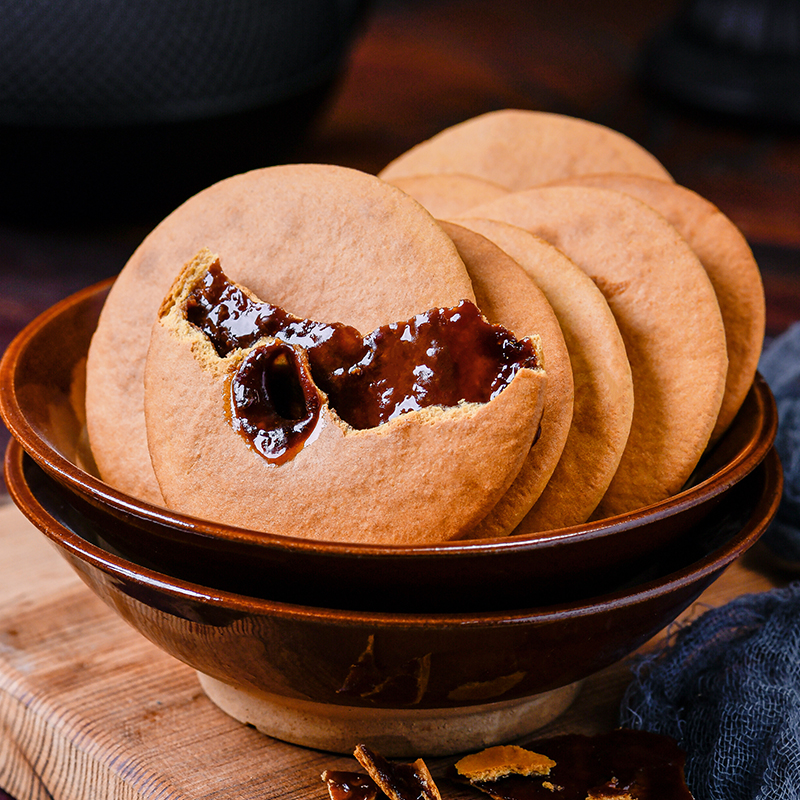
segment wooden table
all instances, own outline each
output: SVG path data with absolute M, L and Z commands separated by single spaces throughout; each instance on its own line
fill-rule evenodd
M 635 65 L 650 34 L 675 13 L 678 1 L 649 0 L 633 5 L 615 0 L 546 4 L 517 0 L 386 0 L 373 4 L 335 91 L 306 138 L 298 143 L 293 159 L 337 163 L 374 172 L 409 146 L 464 118 L 499 107 L 521 107 L 554 111 L 592 119 L 632 136 L 655 154 L 679 182 L 711 199 L 739 225 L 750 241 L 763 271 L 768 310 L 767 333 L 774 336 L 800 317 L 800 137 L 797 131 L 718 117 L 682 107 L 649 94 L 635 79 Z M 324 798 L 319 771 L 348 764 L 348 760 L 282 744 L 229 721 L 205 699 L 190 669 L 170 659 L 127 628 L 91 594 L 11 505 L 2 505 L 0 517 L 0 784 L 18 798 L 267 798 Z M 64 225 L 58 220 L 0 221 L 0 350 L 31 317 L 66 294 L 116 272 L 156 220 L 138 218 Z M 588 680 L 574 706 L 546 731 L 596 731 L 613 727 L 629 672 L 621 663 Z M 757 548 L 710 588 L 688 615 L 741 594 L 784 584 L 790 577 L 775 571 Z M 269 153 L 253 152 L 253 167 L 269 163 Z

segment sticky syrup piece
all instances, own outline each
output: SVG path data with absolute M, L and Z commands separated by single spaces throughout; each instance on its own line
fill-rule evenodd
M 344 421 L 357 429 L 374 428 L 403 413 L 431 406 L 456 406 L 461 402 L 486 403 L 503 390 L 521 367 L 539 367 L 536 351 L 530 339 L 517 340 L 506 328 L 488 323 L 473 303 L 464 301 L 454 308 L 434 308 L 407 321 L 385 325 L 363 337 L 355 328 L 338 323 L 329 324 L 296 317 L 269 303 L 255 301 L 227 278 L 217 260 L 192 290 L 184 304 L 185 318 L 209 338 L 221 358 L 238 348 L 248 348 L 263 337 L 273 337 L 307 355 L 310 380 L 327 395 L 330 404 Z M 282 350 L 286 362 L 298 365 L 294 378 L 273 355 L 260 356 L 247 366 L 247 377 L 233 377 L 233 416 L 240 430 L 266 458 L 281 462 L 296 452 L 314 428 L 319 413 L 298 360 Z M 259 394 L 276 397 L 270 412 L 262 414 L 250 400 Z M 259 375 L 257 370 L 272 371 L 279 365 L 283 370 L 279 379 L 270 374 Z M 263 425 L 274 425 L 279 432 L 273 437 Z M 281 443 L 273 455 L 270 443 L 273 439 Z M 288 417 L 281 417 L 284 406 L 293 409 Z M 276 392 L 261 391 L 272 385 Z M 239 395 L 247 401 L 240 406 Z
M 620 729 L 596 736 L 566 735 L 534 742 L 530 746 L 556 762 L 547 776 L 509 774 L 495 780 L 469 780 L 469 784 L 498 800 L 625 800 L 692 800 L 692 795 L 685 783 L 684 774 L 685 755 L 672 738 L 643 731 Z M 454 768 L 453 777 L 464 780 Z
M 354 756 L 364 768 L 375 783 L 386 795 L 391 800 L 441 800 L 441 795 L 423 759 L 418 759 L 412 763 L 397 763 L 391 762 L 362 744 L 358 744 L 354 751 Z
M 302 353 L 278 340 L 254 348 L 244 359 L 230 380 L 230 420 L 234 429 L 248 439 L 257 452 L 272 462 L 279 464 L 289 460 L 312 433 L 319 419 L 321 399 L 311 377 L 307 362 Z
M 326 785 L 330 800 L 376 800 L 378 793 L 378 788 L 372 779 L 360 773 L 351 771 L 325 770 L 320 777 Z

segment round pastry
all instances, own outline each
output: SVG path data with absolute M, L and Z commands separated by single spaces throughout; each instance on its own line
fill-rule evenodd
M 477 116 L 446 129 L 402 154 L 386 166 L 378 176 L 392 182 L 402 176 L 452 173 L 473 175 L 511 190 L 519 190 L 577 175 L 611 172 L 639 174 L 669 180 L 670 176 L 653 155 L 628 137 L 601 125 L 584 120 L 546 112 L 505 109 Z
M 623 341 L 612 313 L 603 295 L 588 276 L 555 247 L 522 228 L 489 219 L 460 218 L 458 223 L 488 237 L 518 262 L 541 290 L 555 313 L 566 343 L 574 382 L 574 406 L 569 433 L 557 466 L 537 502 L 516 528 L 515 534 L 531 534 L 583 523 L 589 518 L 603 497 L 617 469 L 626 445 L 632 421 L 634 400 L 631 372 Z
M 437 219 L 445 219 L 462 213 L 475 206 L 507 194 L 508 190 L 496 184 L 472 175 L 450 174 L 402 176 L 388 181 L 416 199 Z
M 637 509 L 675 494 L 685 484 L 708 443 L 720 409 L 727 373 L 727 348 L 719 306 L 708 275 L 685 240 L 659 213 L 627 194 L 591 187 L 558 186 L 533 189 L 514 193 L 472 210 L 470 216 L 499 220 L 527 229 L 560 249 L 594 281 L 606 299 L 618 325 L 630 363 L 634 390 L 634 411 L 629 437 L 618 469 L 594 517 L 606 517 Z
M 716 441 L 728 427 L 735 416 L 752 384 L 762 349 L 765 329 L 765 298 L 760 272 L 749 245 L 735 224 L 712 203 L 686 187 L 670 182 L 638 176 L 607 174 L 574 179 L 574 183 L 625 192 L 635 197 L 661 213 L 687 241 L 705 268 L 716 293 L 725 329 L 729 364 L 723 401 L 711 441 Z
M 86 406 L 90 443 L 102 478 L 121 490 L 156 504 L 162 501 L 150 462 L 145 430 L 143 372 L 150 333 L 159 305 L 182 266 L 204 245 L 224 254 L 228 275 L 264 297 L 303 316 L 346 323 L 365 331 L 436 306 L 449 306 L 473 297 L 470 280 L 453 244 L 426 210 L 403 192 L 373 176 L 345 168 L 322 165 L 288 165 L 257 170 L 224 180 L 192 197 L 161 222 L 139 246 L 118 277 L 104 307 L 88 356 Z
M 443 221 L 441 225 L 454 241 L 471 277 L 477 304 L 486 318 L 514 332 L 517 337 L 537 335 L 541 338 L 543 360 L 547 375 L 540 432 L 518 475 L 507 491 L 485 518 L 469 533 L 469 538 L 492 538 L 508 535 L 521 521 L 545 489 L 562 454 L 573 417 L 573 377 L 564 337 L 555 314 L 545 296 L 515 260 L 485 237 L 460 225 Z
M 363 337 L 352 327 L 303 319 L 258 298 L 226 277 L 214 255 L 205 249 L 184 269 L 162 305 L 151 335 L 145 374 L 145 413 L 153 467 L 167 505 L 180 513 L 280 535 L 328 541 L 400 545 L 433 543 L 463 536 L 496 504 L 520 469 L 539 427 L 545 382 L 537 340 L 520 341 L 481 318 L 475 305 L 466 301 L 453 309 L 432 309 L 407 321 L 389 324 Z M 457 375 L 454 391 L 445 376 Z

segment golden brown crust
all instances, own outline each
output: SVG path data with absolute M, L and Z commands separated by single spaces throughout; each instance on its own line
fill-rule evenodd
M 455 243 L 472 281 L 477 303 L 489 321 L 502 325 L 519 337 L 537 335 L 541 337 L 544 363 L 547 379 L 540 433 L 514 482 L 485 519 L 470 532 L 469 538 L 493 538 L 507 535 L 520 523 L 544 490 L 559 461 L 569 432 L 573 414 L 573 380 L 568 353 L 561 328 L 554 312 L 544 295 L 516 261 L 481 234 L 451 222 L 441 221 L 441 225 Z
M 349 169 L 322 165 L 289 165 L 257 170 L 221 181 L 192 197 L 160 223 L 140 245 L 119 276 L 107 300 L 90 349 L 87 370 L 87 421 L 91 443 L 102 477 L 117 488 L 152 502 L 162 501 L 148 457 L 144 418 L 143 374 L 150 330 L 161 302 L 182 265 L 204 245 L 223 255 L 228 275 L 267 299 L 302 316 L 341 321 L 366 331 L 394 319 L 404 319 L 432 307 L 454 305 L 462 299 L 472 299 L 470 281 L 451 241 L 422 207 L 406 194 L 372 176 Z
M 504 109 L 483 114 L 448 128 L 404 153 L 389 164 L 378 175 L 389 182 L 403 176 L 446 173 L 471 174 L 512 190 L 519 190 L 577 175 L 610 172 L 633 173 L 670 180 L 666 170 L 649 152 L 624 135 L 600 125 L 579 119 L 545 112 L 511 109 Z
M 570 360 L 574 385 L 574 406 L 569 433 L 557 466 L 538 500 L 516 529 L 515 534 L 530 534 L 583 523 L 588 519 L 604 495 L 616 471 L 626 445 L 633 415 L 633 387 L 630 366 L 617 324 L 603 295 L 587 275 L 556 248 L 528 231 L 502 222 L 484 219 L 462 218 L 459 223 L 488 237 L 515 259 L 538 285 L 554 311 L 564 336 Z
M 615 175 L 598 175 L 575 179 L 575 184 L 593 186 L 625 192 L 635 197 L 661 213 L 687 241 L 705 268 L 717 295 L 725 329 L 729 363 L 725 391 L 719 416 L 711 437 L 712 444 L 721 436 L 733 420 L 753 382 L 763 344 L 765 325 L 765 300 L 761 275 L 751 249 L 739 229 L 714 204 L 687 188 L 671 182 L 637 176 Z
M 627 351 L 634 383 L 634 414 L 629 438 L 617 471 L 594 517 L 608 516 L 628 512 L 673 495 L 681 489 L 705 449 L 719 413 L 727 370 L 727 354 L 723 324 L 714 290 L 702 265 L 678 232 L 659 214 L 630 195 L 596 188 L 561 186 L 534 189 L 512 194 L 473 210 L 472 215 L 503 221 L 524 228 L 554 244 L 591 277 L 603 293 L 615 317 Z
M 152 330 L 145 375 L 145 404 L 148 438 L 153 467 L 167 506 L 181 513 L 265 532 L 320 540 L 384 544 L 424 544 L 460 537 L 489 512 L 516 476 L 529 450 L 540 421 L 546 379 L 542 370 L 522 369 L 500 394 L 486 404 L 463 404 L 452 408 L 430 407 L 404 414 L 375 428 L 355 431 L 324 403 L 317 432 L 293 458 L 280 466 L 266 461 L 228 424 L 228 376 L 251 350 L 237 350 L 220 359 L 202 333 L 187 322 L 177 304 L 167 308 Z M 170 296 L 178 300 L 183 292 L 173 291 Z M 195 275 L 191 267 L 184 276 Z
M 461 776 L 472 782 L 494 781 L 512 774 L 527 776 L 534 775 L 538 776 L 549 775 L 556 762 L 544 755 L 513 745 L 499 745 L 465 756 L 455 763 L 455 770 Z

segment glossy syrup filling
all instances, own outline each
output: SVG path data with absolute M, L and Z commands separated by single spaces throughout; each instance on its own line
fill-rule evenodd
M 431 406 L 453 407 L 462 402 L 486 403 L 502 391 L 520 369 L 539 367 L 536 351 L 530 339 L 517 340 L 506 328 L 488 323 L 474 304 L 466 300 L 451 308 L 434 308 L 404 321 L 383 326 L 364 336 L 351 326 L 299 318 L 270 303 L 255 301 L 226 277 L 217 260 L 189 294 L 184 306 L 185 318 L 204 333 L 222 358 L 238 348 L 248 348 L 266 336 L 278 341 L 258 346 L 246 357 L 231 378 L 231 423 L 267 459 L 281 463 L 296 454 L 315 429 L 322 403 L 317 388 L 326 394 L 330 405 L 345 422 L 357 429 L 377 427 L 401 414 Z

